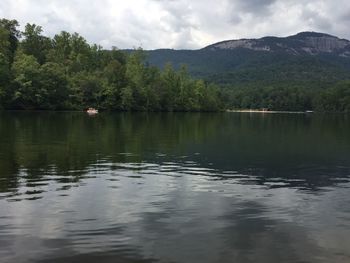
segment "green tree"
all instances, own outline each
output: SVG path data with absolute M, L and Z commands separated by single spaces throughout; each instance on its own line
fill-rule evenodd
M 40 64 L 43 64 L 46 60 L 47 53 L 48 53 L 51 48 L 51 40 L 48 38 L 41 35 L 42 31 L 42 27 L 34 24 L 29 24 L 29 23 L 25 26 L 25 30 L 22 34 L 24 37 L 23 41 L 21 42 L 21 46 L 25 54 L 34 56 Z
M 203 81 L 197 80 L 190 77 L 185 66 L 178 71 L 167 65 L 163 71 L 146 63 L 145 52 L 140 49 L 129 52 L 123 52 L 116 49 L 104 50 L 99 45 L 89 45 L 83 37 L 76 33 L 72 34 L 62 31 L 51 39 L 42 35 L 43 30 L 40 26 L 33 24 L 27 24 L 23 33 L 23 40 L 19 41 L 20 33 L 17 29 L 18 25 L 17 21 L 2 19 L 0 23 L 0 106 L 14 109 L 48 109 L 52 110 L 67 109 L 81 109 L 89 107 L 96 107 L 107 110 L 170 111 L 218 110 L 220 104 L 217 87 L 209 85 Z
M 2 32 L 2 34 L 0 31 L 0 35 L 3 34 L 5 29 L 8 43 L 9 54 L 7 54 L 9 58 L 9 63 L 12 64 L 15 54 L 16 51 L 18 46 L 20 34 L 20 32 L 17 28 L 20 26 L 16 20 L 0 19 L 0 28 Z M 5 35 L 1 36 L 4 37 L 4 36 Z
M 133 91 L 131 87 L 129 86 L 127 86 L 121 90 L 121 103 L 122 109 L 127 111 L 132 109 L 132 108 L 134 104 Z
M 179 82 L 178 77 L 171 64 L 169 63 L 167 64 L 166 64 L 162 73 L 161 74 L 161 82 L 162 80 L 160 93 L 161 95 L 161 105 L 163 110 L 167 111 L 171 111 L 177 108 L 176 99 L 176 95 L 178 92 L 178 88 Z
M 145 88 L 148 84 L 146 81 L 147 74 L 147 70 L 144 63 L 145 57 L 144 53 L 140 48 L 131 54 L 128 58 L 126 64 L 126 71 L 125 75 L 128 82 L 128 88 L 123 92 L 124 98 L 125 96 L 128 98 L 130 93 L 129 89 L 133 90 L 132 91 L 133 99 L 133 104 L 132 108 L 136 110 L 146 110 L 147 100 L 147 94 Z M 125 101 L 130 101 L 129 99 Z
M 101 94 L 102 106 L 103 108 L 116 110 L 121 108 L 121 90 L 125 83 L 125 67 L 117 60 L 113 59 L 106 65 L 103 71 L 103 76 L 105 80 L 106 84 L 105 84 Z
M 9 61 L 10 55 L 10 51 L 9 46 L 10 48 L 9 37 L 9 32 L 4 28 L 0 27 L 0 107 L 5 104 L 7 93 L 7 89 L 9 84 L 10 78 L 10 65 Z
M 52 62 L 48 62 L 40 67 L 39 76 L 39 80 L 38 80 L 41 92 L 43 99 L 42 103 L 40 107 L 46 109 L 64 109 L 66 106 L 69 93 L 68 84 L 64 71 L 64 69 L 61 65 Z
M 87 72 L 81 72 L 74 75 L 70 80 L 71 89 L 70 93 L 71 95 L 72 103 L 76 109 L 82 109 L 90 107 L 98 107 L 101 103 L 100 99 L 101 95 L 101 91 L 103 88 L 103 83 L 100 78 L 96 75 L 92 74 L 88 74 Z
M 7 59 L 3 53 L 0 53 L 0 108 L 4 107 L 6 102 L 6 98 L 8 94 L 8 89 L 10 77 L 9 64 Z
M 52 44 L 53 48 L 49 53 L 48 56 L 48 60 L 51 62 L 55 62 L 60 64 L 67 65 L 69 64 L 69 57 L 71 52 L 71 48 L 70 44 L 71 34 L 63 30 L 60 34 L 56 34 L 52 40 Z
M 18 52 L 13 63 L 12 68 L 14 78 L 15 90 L 12 100 L 14 108 L 31 109 L 36 108 L 42 104 L 43 100 L 42 93 L 38 82 L 39 78 L 40 66 L 35 57 L 31 55 L 27 55 L 21 52 Z

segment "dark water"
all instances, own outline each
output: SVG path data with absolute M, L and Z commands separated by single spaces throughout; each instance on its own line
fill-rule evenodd
M 13 113 L 0 113 L 0 262 L 240 262 L 264 263 L 297 262 L 350 262 L 350 117 L 342 115 L 313 115 L 207 114 L 100 114 L 92 118 L 82 113 Z

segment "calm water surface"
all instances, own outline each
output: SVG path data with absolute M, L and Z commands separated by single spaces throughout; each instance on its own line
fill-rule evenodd
M 0 262 L 222 262 L 255 263 L 306 262 L 349 263 L 350 257 L 350 117 L 342 115 L 272 115 L 228 113 L 223 114 L 141 114 L 103 113 L 93 117 L 80 113 L 34 113 L 9 112 L 0 114 Z

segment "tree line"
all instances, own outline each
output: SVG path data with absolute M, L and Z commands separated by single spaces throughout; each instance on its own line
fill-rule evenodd
M 144 111 L 216 111 L 223 108 L 222 102 L 218 88 L 201 80 L 191 78 L 184 67 L 175 71 L 169 63 L 162 71 L 147 64 L 144 52 L 140 49 L 130 53 L 123 52 L 114 48 L 110 50 L 104 50 L 101 46 L 88 44 L 84 38 L 76 33 L 72 34 L 63 31 L 51 38 L 44 36 L 42 27 L 34 24 L 27 24 L 23 32 L 19 32 L 19 23 L 15 20 L 0 19 L 0 107 L 6 109 L 79 110 L 89 107 L 95 107 L 103 110 Z
M 242 87 L 243 86 L 225 86 L 223 92 L 225 95 L 223 98 L 223 103 L 230 109 L 262 109 L 262 108 L 279 111 L 308 111 L 310 110 L 320 112 L 350 112 L 350 81 L 345 80 L 328 86 L 320 88 L 298 85 L 293 85 L 289 83 L 258 85 L 260 84 L 255 84 Z
M 90 44 L 81 36 L 77 33 L 60 32 L 52 38 L 43 35 L 43 27 L 33 24 L 27 24 L 22 32 L 18 29 L 20 24 L 15 20 L 0 19 L 0 109 L 14 109 L 25 110 L 29 109 L 50 110 L 81 110 L 92 107 L 104 110 L 133 111 L 217 111 L 225 109 L 255 109 L 266 108 L 272 110 L 299 111 L 313 110 L 323 112 L 350 112 L 350 81 L 342 81 L 336 84 L 321 80 L 313 85 L 307 82 L 303 83 L 293 82 L 289 80 L 282 80 L 271 83 L 260 81 L 254 82 L 254 76 L 245 76 L 250 80 L 245 83 L 220 85 L 214 84 L 215 78 L 204 81 L 200 79 L 191 77 L 184 66 L 175 70 L 169 63 L 162 69 L 149 65 L 145 53 L 140 49 L 129 52 L 121 51 L 116 48 L 107 51 L 97 44 Z M 268 74 L 262 65 L 261 74 Z

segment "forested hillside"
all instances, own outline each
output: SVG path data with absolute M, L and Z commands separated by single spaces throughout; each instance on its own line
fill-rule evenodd
M 166 49 L 147 51 L 149 63 L 161 68 L 167 63 L 171 62 L 175 68 L 179 67 L 183 64 L 188 65 L 190 73 L 194 76 L 202 78 L 220 84 L 240 85 L 241 84 L 250 85 L 256 82 L 266 84 L 270 84 L 281 83 L 282 81 L 294 84 L 306 84 L 310 86 L 323 87 L 341 80 L 350 79 L 350 41 L 325 34 L 309 32 L 306 32 L 285 38 L 267 37 L 259 39 L 245 39 L 220 42 L 198 50 L 172 50 Z
M 191 78 L 184 67 L 175 72 L 170 65 L 161 71 L 155 67 L 146 65 L 144 53 L 139 49 L 130 54 L 114 49 L 108 51 L 97 45 L 89 45 L 83 37 L 76 33 L 61 32 L 51 38 L 42 35 L 42 27 L 32 24 L 27 24 L 23 33 L 19 31 L 17 21 L 2 19 L 0 23 L 0 107 L 6 109 L 27 109 L 60 110 L 69 109 L 82 110 L 88 107 L 94 107 L 107 110 L 166 111 L 216 111 L 223 108 L 217 88 L 200 80 Z
M 271 110 L 303 111 L 308 110 L 342 112 L 350 112 L 350 42 L 327 35 L 311 33 L 299 34 L 288 39 L 264 38 L 260 40 L 245 40 L 221 42 L 199 50 L 158 50 L 152 51 L 132 50 L 121 51 L 117 49 L 107 50 L 95 44 L 90 44 L 77 33 L 60 32 L 51 38 L 43 35 L 41 26 L 27 23 L 23 32 L 19 32 L 19 26 L 16 20 L 0 19 L 0 109 L 39 110 L 82 110 L 92 106 L 104 110 L 133 111 L 216 111 L 226 109 L 252 109 L 267 108 Z
M 307 110 L 330 111 L 349 111 L 350 107 L 349 103 L 350 57 L 350 41 L 325 34 L 310 32 L 305 32 L 285 38 L 267 37 L 259 39 L 245 39 L 220 42 L 198 50 L 176 50 L 166 49 L 147 51 L 148 62 L 160 68 L 169 63 L 173 64 L 175 68 L 180 68 L 182 64 L 187 64 L 190 74 L 194 77 L 203 79 L 208 82 L 220 85 L 224 94 L 225 104 L 228 108 L 239 108 L 250 109 L 267 108 L 277 110 Z

